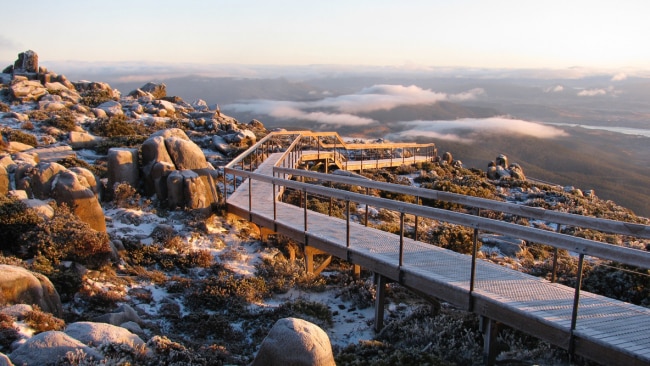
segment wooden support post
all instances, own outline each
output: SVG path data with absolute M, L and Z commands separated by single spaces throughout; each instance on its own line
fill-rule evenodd
M 374 328 L 377 333 L 383 329 L 384 311 L 386 291 L 386 278 L 379 274 L 375 273 L 376 294 L 375 309 L 375 321 Z
M 497 343 L 497 337 L 499 329 L 499 323 L 489 318 L 482 316 L 480 319 L 481 331 L 483 335 L 484 344 L 483 347 L 483 361 L 484 365 L 489 366 L 494 365 L 496 361 L 497 351 L 496 347 Z
M 361 276 L 361 266 L 355 264 L 354 266 L 353 264 L 353 274 L 356 279 L 359 279 Z
M 321 265 L 312 272 L 317 275 L 321 273 L 322 271 L 326 269 L 329 264 L 330 264 L 332 260 L 332 256 L 330 255 L 329 255 Z
M 305 260 L 306 270 L 308 274 L 313 274 L 314 266 L 314 253 L 309 246 L 305 246 L 304 252 L 305 256 Z

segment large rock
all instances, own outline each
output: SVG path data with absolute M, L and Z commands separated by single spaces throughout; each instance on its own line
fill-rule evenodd
M 217 151 L 222 153 L 226 155 L 230 154 L 232 150 L 231 146 L 227 143 L 223 137 L 216 135 L 215 134 L 212 138 L 212 144 Z
M 183 170 L 181 172 L 183 179 L 183 189 L 184 207 L 195 210 L 196 209 L 202 209 L 209 208 L 210 206 L 209 198 L 207 196 L 207 189 L 204 184 L 203 181 L 199 175 L 193 171 L 189 170 Z
M 0 195 L 5 196 L 8 192 L 11 187 L 10 186 L 9 174 L 8 173 L 4 166 L 0 165 Z
M 167 180 L 168 175 L 173 171 L 175 171 L 175 167 L 172 163 L 162 162 L 156 162 L 153 166 L 149 173 L 146 180 L 145 179 L 146 184 L 149 188 L 147 194 L 155 193 L 159 200 L 163 201 L 167 199 L 168 195 Z
M 100 204 L 94 192 L 82 184 L 77 176 L 74 172 L 66 170 L 58 174 L 54 185 L 53 186 L 52 196 L 58 203 L 66 203 L 80 220 L 88 224 L 94 230 L 105 232 L 106 228 L 104 213 Z
M 90 92 L 103 91 L 112 98 L 116 99 L 120 97 L 119 91 L 112 89 L 109 84 L 102 82 L 94 82 L 84 80 L 73 83 L 76 90 L 83 94 L 84 93 Z
M 516 163 L 511 163 L 508 168 L 512 177 L 515 179 L 522 180 L 526 180 L 525 173 L 524 175 L 523 169 L 520 165 Z
M 0 305 L 26 304 L 33 305 L 38 305 L 43 311 L 51 313 L 58 317 L 62 317 L 62 305 L 58 293 L 48 278 L 40 274 L 32 272 L 22 267 L 7 265 L 0 265 Z
M 170 173 L 167 177 L 166 181 L 167 191 L 167 196 L 168 204 L 169 208 L 174 209 L 181 207 L 183 207 L 184 203 L 183 192 L 183 176 L 180 171 L 175 170 Z
M 38 57 L 37 53 L 31 50 L 27 50 L 27 51 L 19 53 L 17 59 L 14 63 L 13 70 L 15 74 L 20 73 L 39 73 Z
M 315 325 L 302 319 L 292 318 L 285 318 L 277 321 L 274 325 L 269 333 L 262 343 L 259 351 L 251 365 L 252 366 L 282 366 L 286 365 L 299 366 L 335 366 L 335 363 L 330 342 L 328 336 L 322 329 Z
M 49 93 L 54 94 L 60 96 L 62 101 L 68 106 L 79 103 L 81 101 L 81 97 L 78 92 L 74 90 L 74 86 L 68 80 L 67 85 L 61 82 L 50 82 L 44 83 L 45 88 L 47 89 Z
M 165 145 L 170 156 L 176 168 L 180 170 L 189 169 L 202 169 L 207 168 L 210 166 L 206 159 L 204 154 L 198 145 L 191 141 L 182 139 L 177 137 L 170 137 L 165 139 Z
M 508 167 L 508 159 L 506 155 L 502 154 L 500 154 L 495 160 L 496 165 L 504 168 Z
M 111 325 L 120 326 L 125 323 L 132 322 L 139 324 L 143 324 L 142 320 L 134 309 L 127 304 L 123 304 L 114 312 L 101 315 L 93 319 L 94 322 L 106 323 Z
M 52 112 L 61 110 L 67 108 L 61 97 L 62 96 L 49 94 L 40 98 L 38 105 L 38 109 L 47 112 Z
M 9 357 L 2 353 L 0 353 L 0 366 L 13 366 L 13 364 L 9 358 Z
M 119 102 L 112 100 L 111 100 L 98 105 L 96 109 L 103 110 L 106 114 L 106 115 L 110 117 L 113 116 L 123 115 L 124 113 L 122 106 Z
M 97 146 L 103 139 L 102 137 L 99 137 L 86 132 L 70 131 L 68 137 L 68 142 L 70 146 L 74 149 L 78 149 L 93 148 Z
M 108 184 L 109 190 L 113 190 L 115 184 L 125 182 L 137 189 L 139 183 L 138 148 L 111 148 L 108 152 Z
M 15 80 L 10 87 L 10 93 L 13 99 L 17 100 L 21 102 L 37 101 L 43 96 L 47 94 L 47 90 L 39 81 L 35 80 Z
M 35 199 L 26 199 L 22 200 L 25 205 L 30 208 L 34 210 L 41 218 L 46 219 L 50 219 L 54 217 L 54 211 L 53 207 L 49 205 L 47 201 L 43 200 Z
M 167 95 L 166 92 L 166 86 L 164 83 L 156 84 L 158 83 L 149 82 L 140 88 L 142 91 L 150 93 L 155 97 L 153 98 L 159 99 L 163 98 Z
M 149 195 L 156 193 L 161 202 L 166 199 L 170 209 L 183 208 L 204 210 L 212 208 L 213 203 L 220 201 L 216 182 L 218 178 L 216 170 L 206 159 L 200 147 L 190 140 L 181 129 L 167 129 L 155 132 L 142 145 L 141 149 L 143 178 L 145 185 L 145 193 Z
M 68 325 L 65 330 L 64 333 L 76 339 L 89 346 L 99 346 L 104 342 L 122 344 L 126 344 L 132 346 L 141 346 L 145 344 L 140 337 L 121 327 L 114 325 L 105 323 L 85 322 L 76 322 Z
M 91 190 L 97 197 L 99 193 L 99 185 L 97 181 L 97 177 L 88 169 L 81 167 L 72 167 L 68 169 L 68 170 L 76 174 L 79 181 L 83 186 Z
M 58 331 L 48 331 L 33 336 L 9 355 L 12 362 L 17 365 L 35 366 L 50 365 L 55 365 L 60 361 L 65 358 L 69 351 L 74 354 L 79 351 L 83 351 L 88 358 L 92 358 L 98 361 L 104 359 L 100 353 L 62 332 Z
M 57 163 L 42 162 L 36 165 L 35 169 L 31 173 L 31 190 L 35 198 L 42 199 L 46 199 L 51 197 L 52 184 L 56 175 L 66 170 L 65 167 Z

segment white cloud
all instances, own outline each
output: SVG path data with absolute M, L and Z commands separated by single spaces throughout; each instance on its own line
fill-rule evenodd
M 480 95 L 484 93 L 483 89 L 478 88 L 462 93 L 449 95 L 445 93 L 435 92 L 429 89 L 423 89 L 414 85 L 409 86 L 384 84 L 382 85 L 376 85 L 362 89 L 359 93 L 326 98 L 318 101 L 311 102 L 304 104 L 309 108 L 331 108 L 348 113 L 365 113 L 380 110 L 389 110 L 401 106 L 410 105 L 431 104 L 440 101 L 462 101 L 475 99 Z
M 600 88 L 602 89 L 586 89 L 581 91 L 576 95 L 581 96 L 585 96 L 589 97 L 605 95 L 607 94 L 607 90 Z
M 622 81 L 627 79 L 627 74 L 622 72 L 616 74 L 612 77 L 611 81 Z
M 561 85 L 555 85 L 557 86 L 549 87 L 545 88 L 544 91 L 546 93 L 554 92 L 555 93 L 564 91 L 564 87 Z
M 252 100 L 223 106 L 223 110 L 232 110 L 238 112 L 251 112 L 257 114 L 265 114 L 280 119 L 300 119 L 338 125 L 366 125 L 375 122 L 373 119 L 356 116 L 357 113 L 365 113 L 380 110 L 389 110 L 400 106 L 424 104 L 430 104 L 440 101 L 465 101 L 475 99 L 484 93 L 483 89 L 477 88 L 457 94 L 449 94 L 436 92 L 413 85 L 409 86 L 397 85 L 376 85 L 362 89 L 357 93 L 325 98 L 314 101 L 304 102 L 261 100 Z
M 492 132 L 502 134 L 522 134 L 542 138 L 555 138 L 563 136 L 567 136 L 566 132 L 558 128 L 541 123 L 508 118 L 503 116 L 480 119 L 469 118 L 456 120 L 419 121 L 401 122 L 406 130 L 385 137 L 390 140 L 403 140 L 413 139 L 417 137 L 428 137 L 455 141 L 470 142 L 466 132 Z
M 244 103 L 229 104 L 222 108 L 238 112 L 250 112 L 256 114 L 264 114 L 279 119 L 306 120 L 335 125 L 347 125 L 356 126 L 367 125 L 375 122 L 373 119 L 361 117 L 345 113 L 330 113 L 318 111 L 306 111 L 301 109 L 305 103 L 298 102 L 282 101 L 260 100 L 254 100 Z

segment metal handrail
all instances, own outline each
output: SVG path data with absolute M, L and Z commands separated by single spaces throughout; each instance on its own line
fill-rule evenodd
M 506 222 L 478 216 L 431 207 L 419 205 L 377 197 L 321 186 L 273 177 L 251 172 L 229 169 L 230 173 L 252 179 L 307 192 L 306 193 L 325 196 L 347 201 L 352 201 L 404 213 L 460 225 L 477 229 L 516 237 L 522 239 L 546 244 L 573 252 L 644 268 L 650 268 L 650 252 L 610 244 L 560 233 Z M 352 178 L 354 185 L 368 182 Z M 644 225 L 646 230 L 650 229 Z
M 650 226 L 646 225 L 586 216 L 564 212 L 548 210 L 542 208 L 520 205 L 499 201 L 430 189 L 369 180 L 360 180 L 356 178 L 321 173 L 301 170 L 295 170 L 278 167 L 274 169 L 279 173 L 310 178 L 318 180 L 351 185 L 409 195 L 417 197 L 442 201 L 483 209 L 498 211 L 523 217 L 544 220 L 557 224 L 574 226 L 612 233 L 648 239 L 650 235 Z

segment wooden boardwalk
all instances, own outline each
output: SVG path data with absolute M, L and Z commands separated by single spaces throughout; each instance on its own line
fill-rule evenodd
M 443 300 L 459 308 L 474 312 L 483 318 L 485 337 L 495 339 L 497 324 L 504 324 L 603 364 L 614 365 L 650 365 L 650 309 L 585 292 L 581 292 L 575 331 L 571 329 L 575 289 L 554 283 L 488 262 L 479 259 L 476 264 L 474 287 L 470 288 L 471 267 L 472 257 L 354 223 L 275 201 L 272 184 L 258 179 L 246 179 L 227 199 L 228 210 L 261 226 L 289 237 L 309 247 L 313 247 L 371 270 L 383 278 L 398 282 L 423 294 Z M 281 158 L 281 154 L 271 154 L 253 173 L 272 177 L 274 165 Z M 404 250 L 400 260 L 400 240 Z

